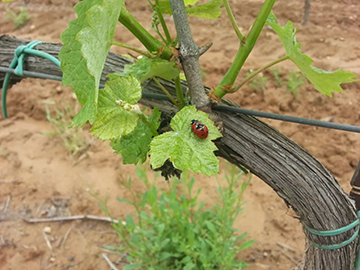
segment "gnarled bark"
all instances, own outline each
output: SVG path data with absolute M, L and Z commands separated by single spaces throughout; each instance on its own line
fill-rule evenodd
M 216 154 L 239 166 L 244 166 L 270 186 L 284 201 L 288 207 L 292 207 L 299 217 L 301 222 L 312 228 L 319 230 L 333 230 L 347 225 L 356 219 L 355 209 L 351 201 L 341 188 L 336 180 L 322 164 L 297 144 L 268 125 L 254 117 L 226 112 L 219 112 L 220 117 L 224 124 L 225 133 L 224 137 L 216 142 L 219 149 Z M 353 270 L 357 245 L 357 241 L 337 250 L 323 250 L 315 248 L 307 241 L 303 263 L 296 269 L 309 270 Z M 13 57 L 13 53 L 17 46 L 28 42 L 6 36 L 1 36 L 0 41 L 0 66 L 8 67 Z M 55 65 L 44 59 L 38 57 L 28 56 L 25 68 L 27 70 L 62 76 L 61 72 Z M 107 59 L 102 78 L 103 83 L 107 73 L 122 71 L 124 66 L 129 60 L 110 52 Z M 304 230 L 306 238 L 317 243 L 328 245 L 342 242 L 350 238 L 356 229 L 333 237 L 321 237 L 315 236 Z M 142 98 L 140 102 L 145 105 L 152 107 L 157 106 L 164 114 L 173 115 L 178 109 L 169 102 L 146 98 Z M 39 50 L 47 52 L 57 57 L 62 44 L 44 43 L 35 47 Z M 156 93 L 162 92 L 153 81 L 148 81 L 143 85 L 145 91 Z M 172 82 L 162 81 L 170 93 L 175 94 L 175 88 Z M 14 76 L 11 83 L 21 80 L 21 78 Z M 1 84 L 5 74 L 0 74 L 0 82 Z

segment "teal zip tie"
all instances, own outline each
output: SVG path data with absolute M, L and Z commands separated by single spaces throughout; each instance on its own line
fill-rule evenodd
M 26 59 L 26 55 L 29 54 L 42 57 L 47 59 L 51 61 L 58 66 L 60 66 L 60 61 L 51 55 L 43 52 L 32 49 L 39 44 L 43 42 L 39 41 L 32 41 L 26 45 L 22 45 L 17 48 L 14 53 L 14 58 L 8 68 L 15 69 L 14 73 L 19 76 L 24 76 L 23 71 L 23 65 Z M 6 104 L 8 84 L 9 84 L 11 73 L 6 73 L 3 83 L 2 88 L 1 102 L 3 117 L 6 118 L 8 117 Z
M 360 224 L 360 220 L 358 219 L 348 225 L 338 229 L 326 231 L 320 231 L 307 227 L 309 226 L 304 225 L 308 231 L 312 233 L 313 234 L 320 236 L 335 236 L 348 231 Z
M 310 243 L 314 246 L 320 249 L 328 250 L 332 250 L 341 248 L 349 244 L 355 240 L 359 233 L 359 230 L 357 230 L 349 239 L 342 242 L 343 243 L 328 245 L 323 245 L 312 242 L 314 241 L 309 240 Z
M 334 236 L 347 232 L 357 226 L 358 226 L 357 230 L 354 233 L 349 239 L 344 241 L 341 243 L 330 245 L 323 245 L 312 242 L 314 241 L 309 240 L 310 243 L 317 248 L 327 250 L 332 250 L 341 248 L 349 244 L 354 241 L 359 234 L 360 226 L 360 219 L 359 221 L 360 215 L 360 211 L 358 211 L 357 214 L 358 219 L 348 225 L 338 229 L 326 231 L 321 231 L 313 229 L 304 224 L 303 224 L 306 229 L 311 233 L 320 236 Z M 355 264 L 355 270 L 360 270 L 360 249 L 358 249 Z M 360 238 L 358 241 L 359 245 L 360 243 Z

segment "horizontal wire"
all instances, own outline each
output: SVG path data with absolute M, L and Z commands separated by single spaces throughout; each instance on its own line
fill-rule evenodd
M 288 122 L 297 123 L 299 124 L 315 126 L 327 128 L 353 132 L 360 133 L 360 126 L 356 126 L 344 124 L 330 122 L 318 120 L 290 116 L 273 113 L 258 111 L 247 109 L 237 107 L 225 106 L 217 106 L 212 109 L 219 111 L 224 111 L 249 115 L 265 118 L 273 119 Z
M 28 71 L 23 71 L 24 76 L 31 78 L 49 79 L 52 80 L 58 81 L 62 82 L 62 78 L 61 76 L 51 75 L 43 73 Z M 143 91 L 142 94 L 145 98 L 151 98 L 159 100 L 165 100 L 169 101 L 169 98 L 165 95 Z M 0 72 L 15 74 L 15 69 L 8 68 L 4 67 L 0 67 Z M 104 89 L 105 85 L 106 84 L 100 83 L 98 87 Z
M 359 133 L 360 133 L 360 126 L 356 126 L 344 124 L 323 121 L 291 116 L 259 111 L 241 108 L 239 107 L 225 106 L 221 105 L 213 108 L 214 110 L 218 111 L 238 113 L 248 115 L 277 120 L 288 122 L 296 123 L 306 125 L 316 126 L 326 128 Z M 35 72 L 27 71 L 24 70 L 23 73 L 26 77 L 46 79 L 49 79 L 58 81 L 62 81 L 62 77 L 58 76 Z M 162 94 L 150 93 L 143 90 L 142 95 L 147 98 L 151 98 L 161 100 L 170 100 L 167 96 Z M 4 67 L 0 67 L 0 72 L 10 73 L 14 74 L 14 69 Z M 104 84 L 100 84 L 100 88 L 104 88 Z

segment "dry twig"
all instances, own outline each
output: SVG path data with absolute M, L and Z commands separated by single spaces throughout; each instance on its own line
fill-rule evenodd
M 47 245 L 50 250 L 52 250 L 52 247 L 50 242 L 43 228 L 42 233 L 43 235 Z
M 57 263 L 52 263 L 54 264 L 49 264 L 48 267 L 47 265 L 45 269 L 49 269 L 57 265 Z
M 295 249 L 285 244 L 278 242 L 276 244 L 281 247 L 288 250 L 293 253 L 297 252 L 295 250 Z
M 3 211 L 5 214 L 8 210 L 8 208 L 10 204 L 11 199 L 11 195 L 10 194 L 7 198 L 5 206 L 3 210 Z
M 102 255 L 102 256 L 109 265 L 111 270 L 118 270 L 118 269 L 110 260 L 104 252 Z
M 35 213 L 35 216 L 39 216 L 38 215 L 42 207 L 45 202 L 45 200 L 43 200 L 38 207 Z
M 300 262 L 298 262 L 292 257 L 287 254 L 282 250 L 281 249 L 281 253 L 296 265 L 299 263 Z
M 29 246 L 24 244 L 22 246 L 26 249 L 32 249 L 36 252 L 37 251 L 37 247 L 33 245 Z
M 66 233 L 63 240 L 62 245 L 62 249 L 65 249 L 65 244 L 68 237 L 70 233 L 74 227 L 75 226 L 71 226 Z
M 0 184 L 11 183 L 16 183 L 19 181 L 15 179 L 13 180 L 2 180 L 1 179 Z
M 60 217 L 47 218 L 37 219 L 25 219 L 23 220 L 29 223 L 34 223 L 53 222 L 65 221 L 82 220 L 90 220 L 101 221 L 110 222 L 118 224 L 119 222 L 120 221 L 107 217 L 101 217 L 90 215 L 77 215 L 79 216 Z M 127 224 L 124 222 L 122 222 L 123 225 Z

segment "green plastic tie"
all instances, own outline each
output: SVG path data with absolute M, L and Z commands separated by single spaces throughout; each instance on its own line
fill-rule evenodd
M 23 65 L 26 59 L 26 54 L 30 54 L 48 59 L 58 66 L 60 66 L 60 61 L 51 55 L 50 54 L 39 51 L 32 49 L 43 41 L 33 41 L 25 45 L 21 45 L 15 50 L 14 57 L 9 67 L 16 70 L 14 72 L 16 75 L 24 77 L 23 70 Z M 3 83 L 2 87 L 1 102 L 3 117 L 6 118 L 8 117 L 7 110 L 6 102 L 8 85 L 10 81 L 11 73 L 6 73 Z
M 314 241 L 309 240 L 310 243 L 317 248 L 327 250 L 332 250 L 341 248 L 349 244 L 354 241 L 359 234 L 360 226 L 360 219 L 359 221 L 360 215 L 360 210 L 357 214 L 358 219 L 348 225 L 338 229 L 325 231 L 321 231 L 313 229 L 304 224 L 304 227 L 311 233 L 315 235 L 322 236 L 335 236 L 349 231 L 355 227 L 358 226 L 356 230 L 352 236 L 348 239 L 342 242 L 337 244 L 327 245 L 323 245 L 312 242 Z M 360 249 L 358 249 L 355 264 L 355 270 L 360 270 Z M 359 245 L 360 243 L 360 238 L 358 241 Z

